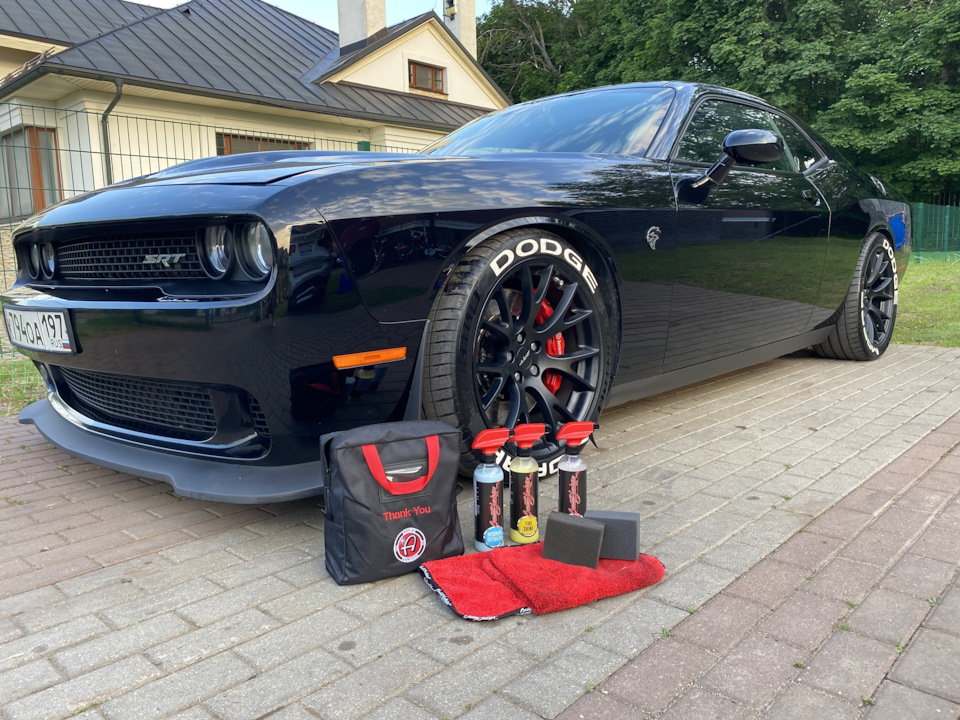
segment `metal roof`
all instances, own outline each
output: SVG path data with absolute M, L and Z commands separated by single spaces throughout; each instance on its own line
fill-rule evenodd
M 120 0 L 4 0 L 0 5 L 0 32 L 40 40 L 48 40 L 60 45 L 72 45 L 83 42 L 136 21 L 142 18 L 158 12 L 158 8 Z
M 386 119 L 431 129 L 450 130 L 486 113 L 487 109 L 345 83 L 309 82 L 310 72 L 332 54 L 339 54 L 338 34 L 259 0 L 193 0 L 185 4 L 143 18 L 57 54 L 13 82 L 28 83 L 36 73 L 59 73 L 127 82 L 138 85 L 277 105 L 379 121 Z

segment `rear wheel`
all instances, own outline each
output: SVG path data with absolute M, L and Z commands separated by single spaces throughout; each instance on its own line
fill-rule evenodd
M 469 446 L 477 433 L 488 427 L 513 427 L 520 423 L 541 422 L 547 425 L 547 435 L 532 450 L 541 467 L 541 474 L 550 474 L 560 453 L 555 431 L 566 421 L 596 419 L 610 384 L 614 362 L 613 343 L 618 336 L 613 299 L 603 296 L 610 288 L 600 267 L 594 267 L 568 243 L 542 230 L 510 231 L 483 241 L 469 251 L 451 274 L 433 306 L 424 375 L 424 407 L 427 415 L 460 427 L 463 433 L 461 465 L 468 472 L 478 460 Z
M 874 360 L 882 355 L 890 343 L 896 319 L 898 295 L 898 280 L 893 242 L 880 233 L 874 233 L 865 242 L 846 298 L 839 312 L 839 317 L 828 339 L 814 348 L 821 356 L 838 359 L 863 360 Z

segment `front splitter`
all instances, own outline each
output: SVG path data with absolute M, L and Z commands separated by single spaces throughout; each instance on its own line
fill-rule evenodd
M 284 466 L 255 466 L 183 456 L 127 443 L 86 431 L 61 416 L 45 398 L 28 406 L 18 415 L 21 423 L 34 425 L 52 444 L 73 456 L 107 468 L 170 484 L 178 495 L 205 500 L 242 504 L 255 504 L 281 502 L 321 495 L 324 490 L 322 465 L 320 461 Z

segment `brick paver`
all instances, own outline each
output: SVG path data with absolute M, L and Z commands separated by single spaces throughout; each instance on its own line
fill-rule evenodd
M 956 452 L 960 452 L 960 415 L 955 415 L 896 460 L 897 472 L 881 472 L 811 523 L 808 527 L 673 629 L 673 636 L 695 642 L 712 652 L 701 673 L 690 671 L 660 692 L 675 696 L 671 703 L 650 713 L 642 695 L 626 696 L 621 690 L 663 654 L 661 640 L 617 672 L 599 691 L 618 697 L 620 717 L 797 719 L 960 718 L 960 554 L 952 551 L 960 541 L 960 473 L 954 473 Z M 585 697 L 562 714 L 562 718 L 588 717 L 594 701 Z M 954 476 L 952 485 L 944 479 L 948 472 Z
M 895 346 L 877 363 L 841 363 L 798 354 L 613 410 L 602 416 L 597 449 L 589 448 L 591 508 L 640 511 L 644 549 L 665 559 L 668 575 L 661 586 L 557 614 L 476 624 L 456 619 L 415 575 L 341 589 L 323 569 L 322 516 L 315 500 L 247 507 L 178 498 L 168 486 L 91 466 L 49 447 L 33 428 L 0 420 L 0 718 L 178 718 L 185 720 L 359 718 L 398 720 L 568 718 L 854 718 L 931 717 L 960 719 L 957 560 L 960 555 L 960 350 Z M 467 538 L 470 531 L 470 493 L 462 493 L 459 507 Z M 542 512 L 556 499 L 553 484 L 542 485 Z

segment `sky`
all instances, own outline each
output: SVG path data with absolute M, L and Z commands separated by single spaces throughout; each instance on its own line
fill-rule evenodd
M 337 0 L 264 0 L 271 4 L 295 14 L 329 29 L 338 30 Z M 441 14 L 442 0 L 386 0 L 387 25 L 392 25 L 431 10 Z M 173 7 L 183 2 L 183 0 L 131 0 L 135 2 L 165 8 Z M 476 12 L 479 17 L 489 12 L 493 0 L 475 0 Z

